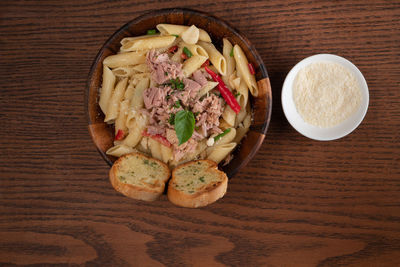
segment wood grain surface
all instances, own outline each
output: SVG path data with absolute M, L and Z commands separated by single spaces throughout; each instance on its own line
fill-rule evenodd
M 394 1 L 177 1 L 0 1 L 0 179 L 0 265 L 63 266 L 71 265 L 106 266 L 391 266 L 400 266 L 400 1 Z M 257 49 L 264 61 L 270 77 L 274 101 L 270 126 L 261 150 L 248 165 L 230 180 L 226 196 L 211 206 L 196 210 L 174 207 L 165 197 L 153 203 L 140 202 L 126 198 L 114 191 L 108 180 L 108 166 L 97 152 L 88 132 L 84 106 L 84 89 L 91 63 L 101 46 L 113 32 L 125 23 L 146 11 L 170 7 L 185 7 L 208 12 L 225 20 L 244 33 Z M 332 53 L 345 57 L 358 66 L 366 78 L 370 92 L 369 110 L 362 124 L 351 134 L 339 140 L 327 142 L 313 141 L 298 134 L 287 122 L 280 106 L 280 93 L 284 78 L 292 66 L 303 58 L 318 53 Z

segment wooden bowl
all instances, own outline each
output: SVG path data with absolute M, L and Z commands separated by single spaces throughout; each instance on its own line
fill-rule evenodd
M 123 26 L 112 35 L 101 48 L 93 63 L 88 77 L 85 100 L 89 131 L 94 142 L 98 150 L 107 163 L 111 166 L 116 159 L 115 157 L 109 156 L 105 153 L 113 144 L 114 133 L 112 127 L 103 122 L 104 116 L 98 104 L 99 95 L 99 91 L 102 81 L 102 62 L 104 58 L 110 55 L 115 54 L 119 51 L 121 39 L 125 37 L 142 35 L 146 34 L 148 29 L 154 29 L 158 23 L 165 23 L 187 25 L 194 25 L 207 31 L 210 35 L 213 42 L 220 51 L 222 51 L 222 38 L 226 37 L 234 44 L 238 44 L 242 48 L 248 59 L 254 65 L 256 72 L 256 78 L 259 89 L 259 96 L 256 98 L 251 98 L 251 102 L 253 110 L 253 122 L 247 135 L 233 153 L 234 157 L 228 165 L 219 167 L 231 177 L 235 174 L 249 162 L 261 146 L 268 128 L 272 109 L 272 99 L 270 83 L 266 69 L 261 58 L 251 43 L 241 34 L 225 22 L 210 15 L 197 11 L 185 9 L 161 9 L 163 10 L 152 11 L 134 19 Z

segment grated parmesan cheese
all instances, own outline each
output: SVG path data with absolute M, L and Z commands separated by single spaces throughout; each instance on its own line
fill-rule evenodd
M 328 128 L 339 124 L 351 116 L 358 108 L 361 102 L 361 91 L 355 76 L 346 68 L 339 64 L 328 62 L 316 62 L 308 65 L 299 71 L 295 79 L 293 87 L 293 98 L 296 108 L 303 120 L 310 124 L 323 128 Z

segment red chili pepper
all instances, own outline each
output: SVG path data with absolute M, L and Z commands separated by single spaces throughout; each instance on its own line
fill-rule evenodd
M 210 65 L 210 62 L 208 58 L 201 66 L 201 67 L 205 67 Z
M 149 134 L 145 129 L 142 134 L 144 136 L 150 137 L 151 138 L 157 141 L 163 145 L 167 147 L 171 147 L 171 143 L 163 136 L 159 134 L 153 135 Z
M 248 63 L 248 67 L 251 74 L 254 75 L 255 73 L 254 67 L 253 67 L 252 63 Z
M 219 83 L 218 86 L 219 91 L 227 103 L 232 109 L 236 114 L 238 114 L 241 108 L 239 104 L 234 96 L 231 91 L 227 88 L 225 84 L 219 76 L 210 69 L 207 67 L 205 67 L 205 70 L 210 74 L 214 81 L 218 82 Z
M 176 45 L 171 47 L 168 49 L 169 54 L 170 53 L 174 53 L 178 50 L 178 46 Z
M 116 137 L 115 135 L 115 140 L 122 140 L 124 136 L 124 134 L 123 130 L 119 129 L 117 132 Z
M 185 53 L 182 53 L 181 56 L 181 58 L 185 60 L 189 58 L 188 57 Z

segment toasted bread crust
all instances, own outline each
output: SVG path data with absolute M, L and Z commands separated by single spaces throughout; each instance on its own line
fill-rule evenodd
M 204 172 L 218 172 L 220 176 L 222 181 L 218 182 L 215 186 L 208 186 L 204 188 L 204 190 L 197 192 L 193 194 L 188 194 L 182 191 L 176 189 L 172 184 L 176 178 L 176 170 L 183 167 L 189 166 L 196 163 L 197 161 L 188 162 L 177 167 L 172 173 L 172 177 L 169 183 L 167 195 L 169 200 L 173 203 L 178 206 L 192 208 L 204 207 L 216 201 L 224 196 L 227 190 L 228 178 L 225 173 L 217 169 L 217 165 L 215 162 L 208 160 L 200 160 L 203 161 L 207 161 L 211 164 Z
M 167 165 L 160 161 L 156 159 L 137 153 L 132 153 L 122 156 L 115 162 L 110 170 L 109 174 L 109 178 L 111 183 L 115 190 L 119 192 L 128 197 L 140 200 L 149 201 L 153 201 L 157 199 L 163 193 L 165 186 L 165 182 L 169 179 L 170 175 L 170 171 Z M 148 159 L 149 160 L 156 161 L 165 169 L 166 175 L 159 187 L 156 187 L 151 189 L 125 183 L 121 182 L 118 178 L 117 172 L 118 174 L 119 167 L 122 161 L 131 156 L 136 156 L 136 155 L 142 158 Z

